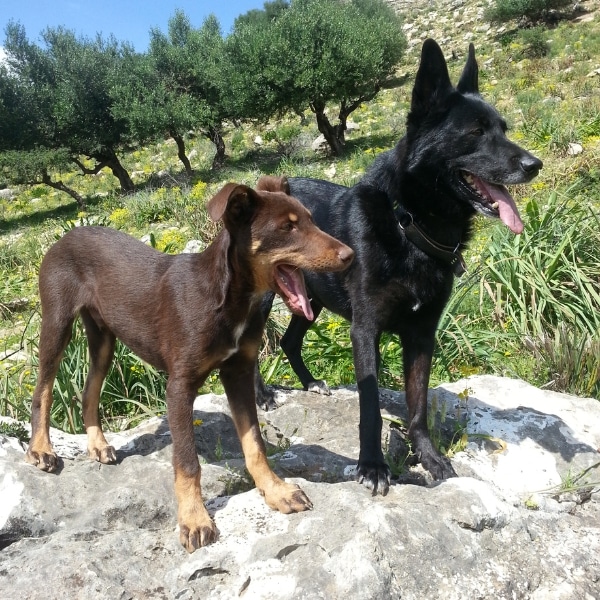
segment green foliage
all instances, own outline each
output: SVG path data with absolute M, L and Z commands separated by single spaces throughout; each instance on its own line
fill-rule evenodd
M 111 109 L 111 113 L 115 119 L 128 124 L 128 133 L 132 144 L 162 139 L 165 132 L 182 133 L 194 127 L 200 117 L 207 109 L 189 94 L 182 94 L 172 87 L 161 77 L 151 56 L 135 54 L 125 57 L 122 67 L 122 75 L 111 90 L 114 100 Z
M 0 435 L 4 435 L 10 437 L 15 437 L 20 441 L 25 443 L 29 442 L 30 437 L 28 432 L 22 424 L 18 422 L 0 422 Z
M 288 9 L 290 3 L 286 0 L 275 0 L 271 1 L 266 1 L 263 6 L 263 9 L 253 9 L 244 14 L 237 17 L 234 22 L 234 26 L 239 28 L 244 25 L 262 25 L 267 26 L 279 17 L 284 10 Z
M 541 58 L 545 56 L 551 51 L 547 40 L 548 38 L 548 32 L 545 27 L 538 26 L 531 28 L 522 30 L 520 36 L 526 48 L 525 53 L 529 58 Z
M 293 111 L 299 114 L 308 109 L 315 113 L 319 127 L 335 151 L 335 139 L 342 143 L 346 117 L 363 102 L 373 98 L 392 75 L 406 47 L 406 42 L 401 32 L 400 21 L 390 6 L 381 1 L 340 3 L 336 0 L 297 0 L 270 22 L 261 19 L 239 20 L 233 32 L 226 40 L 226 52 L 232 69 L 227 80 L 232 90 L 228 96 L 233 112 L 243 118 L 267 119 L 273 115 Z M 340 104 L 340 123 L 335 133 L 325 114 L 327 102 Z
M 51 149 L 38 148 L 31 150 L 10 150 L 0 153 L 0 181 L 4 180 L 12 185 L 42 183 L 49 171 L 64 172 L 72 169 L 72 163 L 69 151 L 64 148 Z
M 495 4 L 486 10 L 484 15 L 487 20 L 494 22 L 506 22 L 515 19 L 527 19 L 531 22 L 545 21 L 550 19 L 553 11 L 557 11 L 569 7 L 573 4 L 571 0 L 495 0 Z
M 264 135 L 265 142 L 274 142 L 279 153 L 285 156 L 291 156 L 302 147 L 302 137 L 301 139 L 302 127 L 298 122 L 284 123 L 272 129 L 267 130 Z

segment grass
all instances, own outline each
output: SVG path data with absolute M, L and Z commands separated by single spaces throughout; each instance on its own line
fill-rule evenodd
M 473 35 L 480 69 L 480 91 L 509 120 L 511 138 L 542 157 L 545 167 L 534 184 L 512 189 L 527 226 L 522 236 L 512 236 L 498 223 L 478 218 L 475 238 L 466 255 L 470 272 L 459 281 L 440 323 L 431 380 L 433 385 L 479 372 L 520 377 L 535 385 L 598 398 L 600 394 L 600 126 L 599 75 L 592 74 L 600 67 L 600 26 L 597 20 L 579 23 L 564 21 L 551 30 L 482 29 L 476 7 L 460 6 L 453 19 L 442 19 L 443 0 L 433 6 L 413 7 L 405 19 L 416 26 L 412 35 L 448 38 L 443 51 L 457 50 L 460 59 L 448 61 L 454 82 L 464 66 L 465 28 Z M 357 182 L 378 154 L 391 147 L 403 133 L 420 45 L 411 45 L 398 71 L 404 83 L 362 106 L 349 117 L 360 128 L 348 133 L 345 155 L 337 159 L 311 150 L 310 142 L 319 135 L 308 111 L 303 126 L 295 115 L 263 126 L 229 126 L 226 132 L 228 160 L 222 170 L 210 171 L 214 149 L 203 136 L 189 137 L 187 151 L 193 153 L 194 178 L 185 177 L 173 143 L 156 143 L 122 158 L 139 189 L 133 196 L 120 196 L 115 178 L 106 170 L 94 178 L 65 173 L 60 178 L 85 196 L 87 208 L 83 214 L 68 196 L 42 186 L 18 189 L 14 200 L 0 199 L 0 358 L 0 397 L 0 414 L 28 421 L 32 392 L 36 377 L 36 352 L 40 318 L 37 296 L 37 273 L 43 253 L 66 229 L 81 224 L 98 223 L 122 229 L 165 252 L 180 252 L 190 240 L 199 240 L 200 248 L 210 242 L 218 228 L 207 217 L 204 204 L 228 180 L 253 185 L 261 174 L 318 177 L 349 185 Z M 115 364 L 104 386 L 102 417 L 106 428 L 127 428 L 146 415 L 164 412 L 164 377 L 119 345 Z M 318 377 L 325 378 L 331 386 L 355 383 L 348 323 L 326 311 L 307 335 L 303 356 Z M 82 431 L 79 402 L 86 368 L 85 338 L 77 327 L 56 382 L 52 424 L 68 431 Z M 262 353 L 262 372 L 269 383 L 298 386 L 297 379 L 277 345 L 289 316 L 273 312 Z M 402 349 L 396 336 L 382 336 L 380 384 L 393 389 L 402 388 Z M 201 391 L 223 391 L 217 375 L 213 373 Z M 582 154 L 569 154 L 571 143 L 582 144 Z M 463 433 L 457 434 L 451 445 L 461 442 Z M 259 134 L 263 144 L 254 143 Z

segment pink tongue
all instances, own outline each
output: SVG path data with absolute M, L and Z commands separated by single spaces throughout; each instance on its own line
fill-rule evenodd
M 288 265 L 279 265 L 276 270 L 276 275 L 280 290 L 280 294 L 291 311 L 302 316 L 311 321 L 315 319 L 310 303 L 306 289 L 303 275 L 301 270 Z
M 514 200 L 507 190 L 504 186 L 487 182 L 481 179 L 477 178 L 477 182 L 481 190 L 482 188 L 492 203 L 497 202 L 498 204 L 499 216 L 501 220 L 513 233 L 518 234 L 522 232 L 524 227 Z

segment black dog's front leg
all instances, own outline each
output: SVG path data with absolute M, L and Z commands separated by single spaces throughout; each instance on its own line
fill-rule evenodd
M 254 382 L 256 404 L 266 411 L 277 408 L 274 391 L 268 388 L 261 375 L 258 360 L 255 365 Z M 260 311 L 263 318 L 263 322 L 266 324 L 270 313 L 275 296 L 274 292 L 268 292 L 263 297 L 261 302 Z
M 433 353 L 435 329 L 427 334 L 426 328 L 414 327 L 414 335 L 406 335 L 402 337 L 404 360 L 405 390 L 409 416 L 409 425 L 408 434 L 413 446 L 413 450 L 424 467 L 438 480 L 457 476 L 449 460 L 440 454 L 431 441 L 427 425 L 427 401 L 429 380 Z
M 352 325 L 351 335 L 355 368 L 359 394 L 360 414 L 359 434 L 360 442 L 360 452 L 356 476 L 358 481 L 373 491 L 373 495 L 380 493 L 385 496 L 390 488 L 391 471 L 384 459 L 381 444 L 382 421 L 379 403 L 379 391 L 377 381 L 377 375 L 379 364 L 379 335 L 374 335 L 375 328 L 362 326 L 355 320 Z

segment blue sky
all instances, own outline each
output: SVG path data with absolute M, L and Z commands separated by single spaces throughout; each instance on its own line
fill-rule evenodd
M 11 20 L 19 22 L 24 26 L 29 40 L 39 44 L 39 34 L 48 26 L 61 26 L 74 31 L 79 35 L 93 38 L 98 32 L 106 36 L 112 33 L 120 41 L 130 41 L 139 52 L 147 50 L 150 29 L 155 27 L 166 32 L 168 20 L 178 8 L 186 13 L 194 27 L 199 27 L 210 13 L 215 14 L 219 21 L 224 34 L 228 34 L 236 17 L 252 9 L 263 8 L 264 0 L 180 0 L 172 1 L 150 0 L 105 0 L 101 2 L 93 2 L 89 0 L 0 0 L 0 47 L 4 41 L 6 24 Z

